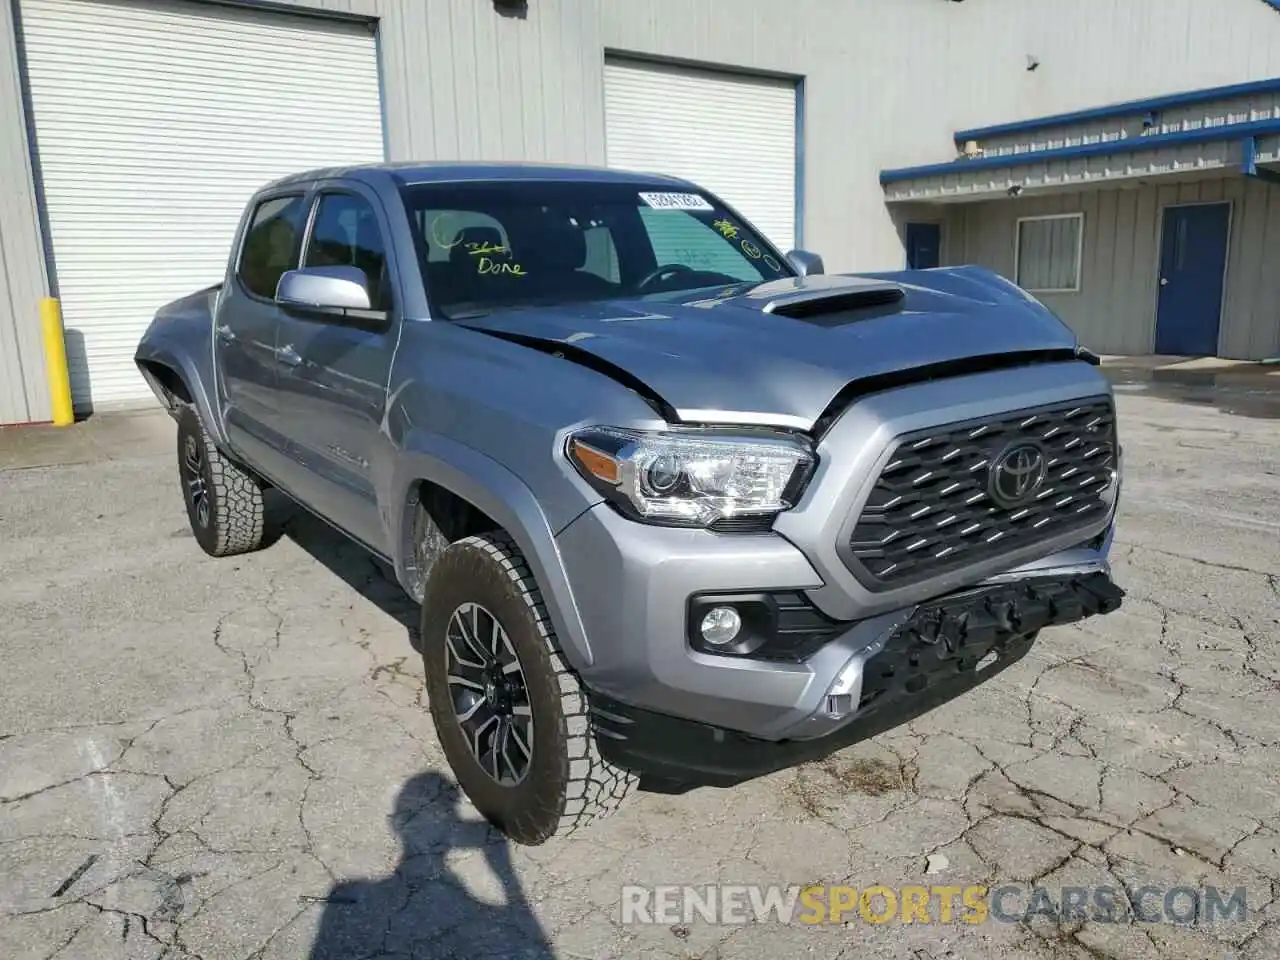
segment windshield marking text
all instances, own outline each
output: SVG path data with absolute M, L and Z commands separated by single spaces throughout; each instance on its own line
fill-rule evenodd
M 527 276 L 524 266 L 519 263 L 496 261 L 487 256 L 481 256 L 477 264 L 477 273 L 481 275 L 507 275 L 521 277 Z

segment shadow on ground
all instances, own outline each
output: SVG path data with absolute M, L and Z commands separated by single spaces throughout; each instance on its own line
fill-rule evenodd
M 349 960 L 359 957 L 415 958 L 419 957 L 554 958 L 554 953 L 523 892 L 513 868 L 508 841 L 481 820 L 463 818 L 460 792 L 450 780 L 433 771 L 413 777 L 399 793 L 391 821 L 402 845 L 401 860 L 390 877 L 337 883 L 325 899 L 324 911 L 309 960 Z
M 399 792 L 390 822 L 401 843 L 401 860 L 392 874 L 384 878 L 339 882 L 324 899 L 324 912 L 309 960 L 350 960 L 361 957 L 382 957 L 409 960 L 421 957 L 554 958 L 550 943 L 532 911 L 513 868 L 509 841 L 466 805 L 458 787 L 445 775 L 429 770 L 410 779 Z M 268 541 L 286 537 L 406 628 L 410 644 L 417 649 L 419 608 L 404 592 L 384 564 L 320 520 L 272 492 Z
M 268 527 L 266 537 L 268 544 L 286 536 L 348 585 L 397 621 L 405 628 L 410 644 L 416 651 L 419 647 L 419 606 L 411 600 L 396 580 L 393 571 L 380 560 L 275 490 L 270 490 L 267 506 Z

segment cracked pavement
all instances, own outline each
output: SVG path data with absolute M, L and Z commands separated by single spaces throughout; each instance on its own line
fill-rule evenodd
M 434 957 L 984 958 L 1273 958 L 1280 954 L 1280 426 L 1217 409 L 1124 392 L 1119 399 L 1127 478 L 1114 573 L 1129 595 L 1118 614 L 1044 632 L 1025 660 L 976 690 L 908 725 L 819 762 L 726 791 L 703 790 L 681 797 L 642 794 L 611 819 L 539 848 L 513 848 L 487 828 L 454 788 L 423 703 L 421 663 L 407 641 L 417 612 L 369 558 L 305 515 L 278 509 L 279 542 L 255 555 L 215 562 L 201 554 L 186 526 L 166 420 L 156 440 L 102 461 L 0 473 L 0 652 L 5 680 L 0 717 L 0 953 L 9 960 Z M 1056 898 L 1064 886 L 1245 888 L 1246 918 L 1188 923 L 1034 917 L 1026 922 L 907 924 L 844 924 L 620 924 L 622 884 L 1041 885 Z

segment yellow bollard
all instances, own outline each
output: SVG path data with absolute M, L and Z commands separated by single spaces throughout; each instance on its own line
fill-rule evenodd
M 74 423 L 74 414 L 65 346 L 64 332 L 59 300 L 55 298 L 42 298 L 40 305 L 40 311 L 48 382 L 51 398 L 52 423 L 57 426 L 66 426 Z

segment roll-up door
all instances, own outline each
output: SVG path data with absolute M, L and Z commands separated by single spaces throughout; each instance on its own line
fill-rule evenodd
M 689 178 L 734 206 L 784 252 L 794 246 L 796 213 L 797 117 L 797 89 L 795 81 L 610 58 L 605 67 L 607 162 L 613 167 Z
M 238 219 L 251 192 L 271 179 L 314 167 L 383 160 L 384 151 L 375 39 L 370 24 L 180 0 L 19 0 L 38 161 L 58 295 L 61 299 L 76 407 L 127 402 L 150 396 L 131 359 L 139 338 L 158 306 L 221 279 Z

